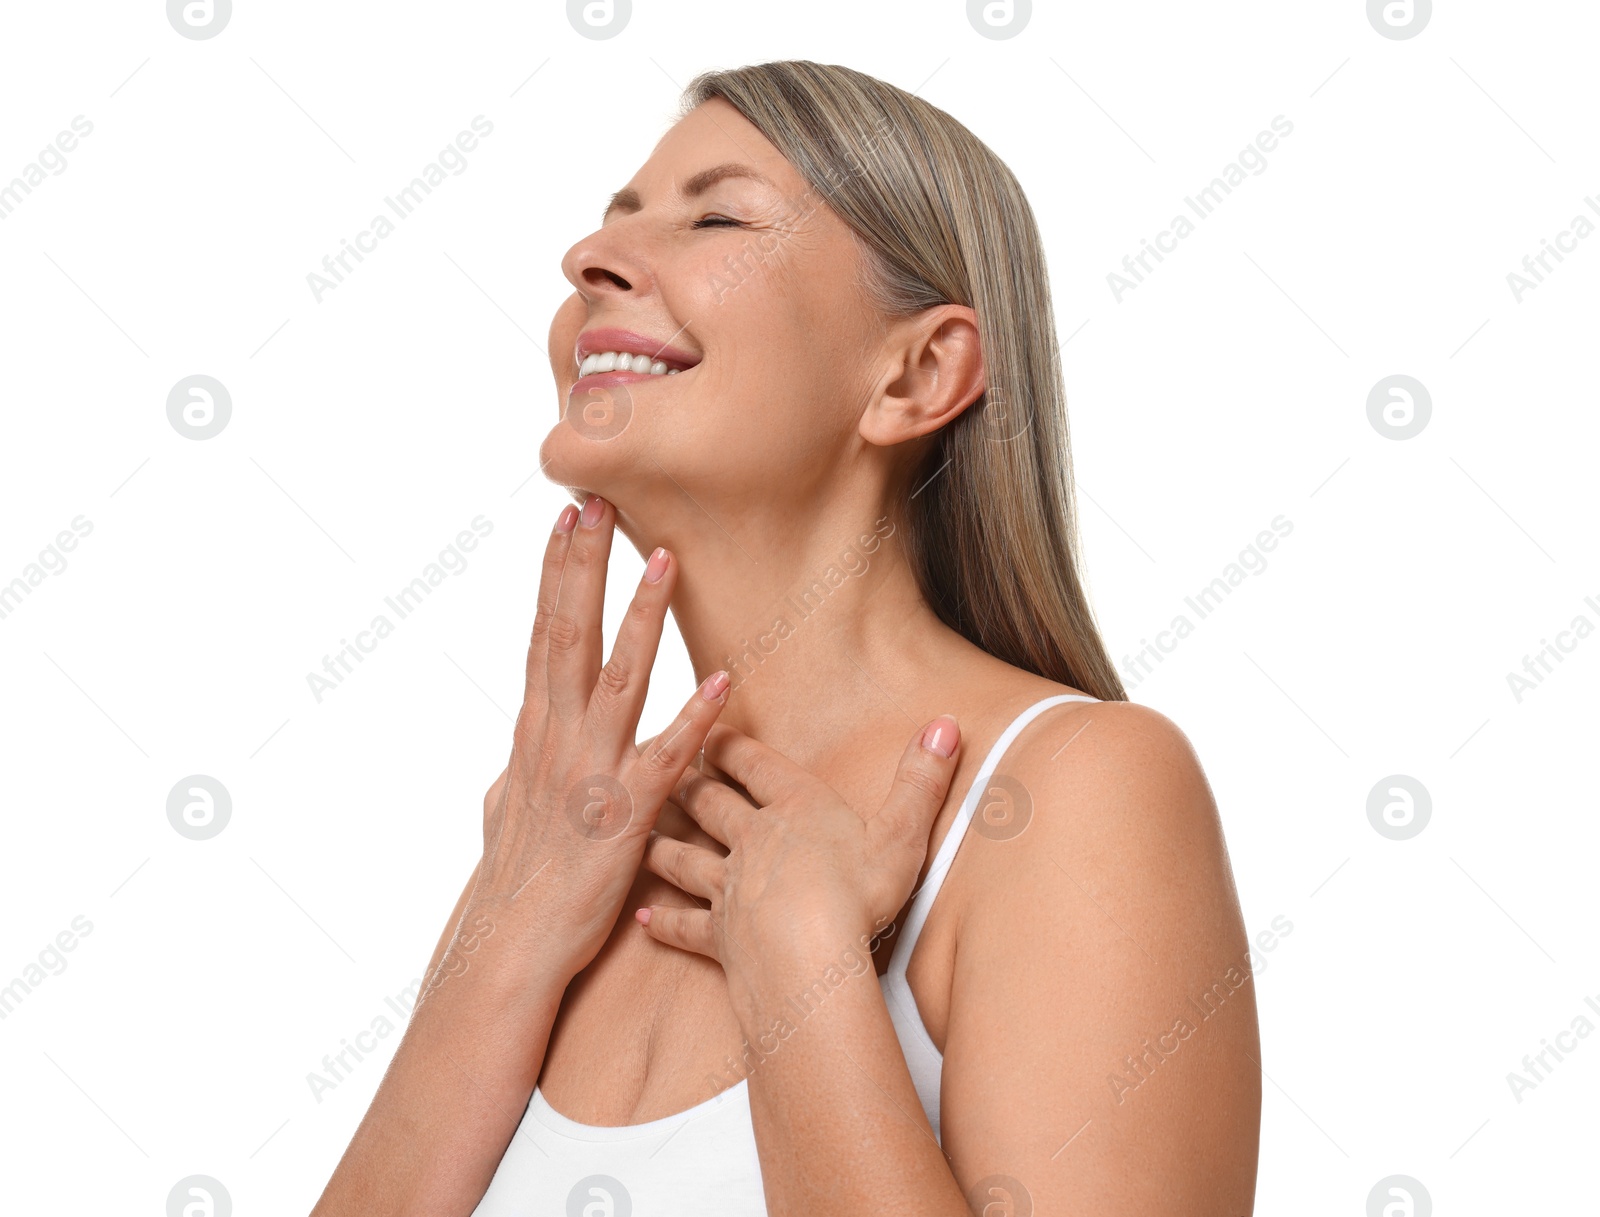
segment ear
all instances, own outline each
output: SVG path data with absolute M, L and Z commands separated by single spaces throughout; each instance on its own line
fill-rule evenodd
M 986 383 L 976 314 L 970 307 L 941 304 L 894 323 L 886 334 L 887 380 L 869 400 L 858 430 L 866 442 L 887 448 L 936 431 L 955 419 L 983 393 Z

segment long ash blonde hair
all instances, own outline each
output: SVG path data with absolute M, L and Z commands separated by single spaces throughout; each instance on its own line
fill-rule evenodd
M 942 620 L 982 649 L 1015 666 L 1108 700 L 1128 699 L 1100 635 L 1081 577 L 1064 384 L 1043 252 L 1035 218 L 1015 177 L 994 153 L 948 113 L 894 86 L 849 68 L 806 61 L 779 61 L 701 74 L 684 90 L 682 113 L 716 97 L 732 105 L 776 147 L 856 235 L 866 255 L 868 289 L 885 314 L 900 318 L 943 303 L 971 307 L 977 316 L 988 388 L 969 409 L 937 433 L 909 482 L 905 512 L 908 553 L 923 595 Z

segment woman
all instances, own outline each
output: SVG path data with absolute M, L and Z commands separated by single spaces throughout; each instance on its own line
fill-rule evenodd
M 563 510 L 548 544 L 510 764 L 485 797 L 483 854 L 436 949 L 425 990 L 373 1104 L 318 1204 L 315 1214 L 680 1214 L 1249 1213 L 1253 1203 L 1260 1097 L 1259 1045 L 1243 927 L 1213 800 L 1186 739 L 1162 716 L 1127 702 L 1077 577 L 1062 381 L 1037 228 L 1012 174 L 952 117 L 894 87 L 840 67 L 785 61 L 699 77 L 686 92 L 685 113 L 562 265 L 575 290 L 553 319 L 549 347 L 564 414 L 543 445 L 545 468 L 584 505 Z M 664 733 L 634 745 L 647 679 L 669 605 L 702 683 Z M 609 661 L 601 666 L 602 585 L 614 527 L 650 557 Z

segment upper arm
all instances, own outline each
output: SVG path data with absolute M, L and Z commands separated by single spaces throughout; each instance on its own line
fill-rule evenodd
M 1032 816 L 1017 836 L 969 831 L 964 889 L 944 1060 L 941 1134 L 963 1189 L 995 1173 L 1021 1182 L 1039 1212 L 1243 1214 L 1253 1203 L 1260 1111 L 1259 1040 L 1248 947 L 1214 800 L 1187 738 L 1159 713 L 1129 703 L 1102 703 L 1040 720 L 1013 746 L 1001 769 L 1029 795 Z

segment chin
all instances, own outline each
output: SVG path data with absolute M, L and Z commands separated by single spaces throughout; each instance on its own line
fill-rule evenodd
M 629 435 L 625 433 L 603 439 L 583 434 L 579 427 L 564 418 L 553 427 L 540 445 L 539 458 L 542 471 L 551 482 L 566 488 L 580 505 L 589 494 L 597 494 L 615 503 L 617 494 L 627 485 L 635 481 L 639 472 L 636 467 L 639 459 Z

